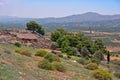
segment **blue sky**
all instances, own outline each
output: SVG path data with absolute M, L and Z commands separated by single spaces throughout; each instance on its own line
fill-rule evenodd
M 111 15 L 116 14 L 120 14 L 120 0 L 0 0 L 0 16 L 12 16 L 25 17 L 36 18 L 53 17 L 62 17 L 70 15 L 86 13 L 87 12 L 95 12 L 103 14 L 109 14 Z

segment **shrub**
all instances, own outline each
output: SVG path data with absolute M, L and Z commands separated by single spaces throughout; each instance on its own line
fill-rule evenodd
M 77 56 L 79 51 L 78 50 L 77 48 L 73 47 L 72 50 L 72 55 Z
M 69 55 L 66 56 L 68 57 L 66 58 L 71 59 L 71 56 Z
M 102 52 L 100 51 L 96 51 L 94 54 L 94 58 L 95 58 L 101 61 L 102 60 L 104 60 L 104 57 Z
M 72 48 L 69 46 L 64 46 L 66 47 L 62 47 L 61 50 L 63 53 L 67 53 L 67 55 L 73 55 L 72 52 Z
M 18 49 L 14 51 L 22 55 L 29 56 L 29 58 L 32 54 L 33 53 L 29 52 L 29 50 L 23 49 Z
M 81 48 L 81 53 L 83 57 L 87 56 L 91 53 L 90 52 L 86 46 L 85 46 Z
M 84 65 L 88 64 L 89 62 L 90 64 L 90 61 L 83 59 L 85 58 L 79 58 L 81 59 L 77 59 L 76 61 L 81 64 Z
M 66 70 L 65 66 L 59 62 L 53 62 L 53 65 L 55 69 L 61 72 L 65 72 Z
M 58 48 L 58 44 L 56 42 L 52 42 L 51 46 L 51 50 L 52 49 L 54 50 Z
M 92 76 L 99 80 L 111 80 L 112 77 L 110 73 L 109 74 L 106 70 L 96 69 L 98 70 L 94 70 L 91 72 Z
M 44 57 L 47 53 L 48 52 L 42 49 L 38 49 L 40 50 L 36 50 L 35 56 L 39 56 Z
M 46 59 L 41 60 L 43 61 L 38 62 L 38 67 L 43 69 L 50 70 L 54 70 L 54 66 Z
M 116 57 L 119 57 L 118 53 L 117 55 L 116 53 Z
M 93 63 L 99 64 L 100 62 L 100 60 L 96 58 L 92 58 L 91 61 Z
M 62 54 L 58 54 L 59 57 L 63 58 L 63 55 Z
M 21 47 L 21 44 L 18 42 L 17 41 L 14 45 L 18 47 Z
M 114 75 L 118 78 L 120 78 L 120 72 L 115 72 Z
M 60 58 L 56 55 L 51 53 L 50 53 L 46 54 L 46 56 L 44 58 L 49 60 L 51 62 L 55 61 L 60 62 Z
M 95 63 L 90 63 L 86 65 L 85 64 L 85 68 L 90 69 L 88 70 L 93 70 L 98 69 L 98 65 Z

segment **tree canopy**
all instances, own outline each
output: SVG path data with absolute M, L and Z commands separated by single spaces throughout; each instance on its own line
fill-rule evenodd
M 45 33 L 44 27 L 43 29 L 42 26 L 35 22 L 35 21 L 31 21 L 26 24 L 27 30 L 32 30 L 30 31 L 36 32 L 42 35 L 46 34 Z
M 76 47 L 76 51 L 77 49 L 81 54 L 81 55 L 85 57 L 86 56 L 90 57 L 92 55 L 99 51 L 101 51 L 101 53 L 106 53 L 106 49 L 102 41 L 103 40 L 97 39 L 95 41 L 91 40 L 88 36 L 86 36 L 82 33 L 78 33 L 76 34 L 65 31 L 67 30 L 61 29 L 57 29 L 52 32 L 51 33 L 51 39 L 54 43 L 55 41 L 57 45 L 58 43 L 59 48 L 61 48 L 61 50 L 63 53 L 67 53 L 69 55 L 73 55 L 73 52 L 75 51 L 73 51 Z

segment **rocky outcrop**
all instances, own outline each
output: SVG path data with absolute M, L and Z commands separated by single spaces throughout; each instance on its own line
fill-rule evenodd
M 3 43 L 9 43 L 13 44 L 17 42 L 21 43 L 23 45 L 30 46 L 36 48 L 42 48 L 49 49 L 51 45 L 51 43 L 50 39 L 44 36 L 41 36 L 35 33 L 33 33 L 27 30 L 0 30 L 0 42 Z

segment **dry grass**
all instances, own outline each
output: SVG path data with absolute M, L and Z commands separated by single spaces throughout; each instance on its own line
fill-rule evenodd
M 111 56 L 110 59 L 111 60 L 120 60 L 120 57 Z M 105 59 L 107 59 L 107 57 L 108 56 L 104 55 Z
M 114 42 L 112 43 L 120 43 L 120 40 L 115 39 L 110 41 Z
M 116 52 L 120 51 L 120 47 L 116 47 L 108 46 L 106 47 L 108 51 L 112 52 Z

